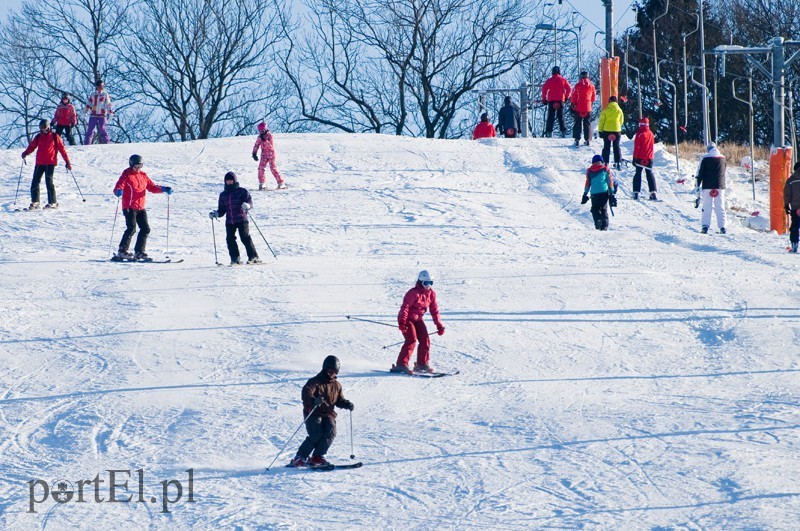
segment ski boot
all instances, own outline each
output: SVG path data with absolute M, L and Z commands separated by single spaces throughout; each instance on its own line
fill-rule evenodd
M 798 253 L 798 242 L 791 242 L 791 247 L 790 252 L 795 254 Z
M 721 227 L 719 230 L 719 233 L 724 235 L 724 234 L 728 233 L 727 232 L 725 227 Z
M 152 258 L 147 255 L 144 251 L 138 251 L 134 254 L 133 259 L 139 261 L 143 261 L 147 262 L 152 261 Z
M 282 182 L 278 183 L 277 189 L 286 189 L 286 185 L 284 181 L 280 181 Z
M 40 208 L 40 203 L 38 202 L 33 202 L 29 204 L 28 210 L 35 210 Z
M 639 198 L 639 192 L 634 192 L 633 194 L 633 198 L 634 200 L 638 200 Z
M 114 257 L 117 261 L 128 260 L 133 260 L 135 256 L 131 253 L 125 250 L 119 250 L 115 256 Z
M 320 456 L 312 456 L 308 461 L 308 466 L 313 467 L 326 467 L 331 466 L 331 463 L 327 461 L 324 457 Z
M 657 201 L 657 196 L 655 192 L 651 192 L 648 200 Z
M 304 467 L 308 466 L 308 462 L 307 459 L 299 455 L 297 455 L 290 461 L 289 466 L 292 467 Z
M 44 206 L 44 209 L 54 209 L 58 208 L 58 203 L 54 202 L 53 203 L 49 203 Z
M 231 260 L 230 265 L 232 266 L 241 265 L 242 263 L 241 259 L 238 257 L 236 258 Z
M 575 139 L 574 143 L 575 147 L 579 147 L 580 143 L 580 140 L 579 139 Z
M 434 369 L 427 364 L 419 364 L 415 363 L 413 371 L 416 373 L 418 372 L 421 373 L 433 373 Z
M 707 226 L 703 226 L 701 229 L 701 233 L 703 234 L 707 234 L 708 232 L 709 227 Z
M 393 364 L 391 370 L 390 368 L 390 372 L 395 373 L 399 373 L 411 375 L 414 372 L 406 365 L 399 365 L 401 364 L 395 365 Z
M 266 188 L 264 183 L 259 183 L 258 191 L 264 191 Z
M 257 257 L 253 257 L 255 258 L 248 259 L 247 264 L 250 265 L 255 264 L 259 264 L 263 262 Z

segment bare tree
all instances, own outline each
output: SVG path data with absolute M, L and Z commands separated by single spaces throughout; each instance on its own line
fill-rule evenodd
M 150 108 L 162 111 L 169 122 L 162 124 L 160 138 L 180 141 L 209 138 L 214 130 L 226 124 L 236 131 L 240 109 L 264 103 L 278 84 L 270 83 L 269 61 L 272 50 L 280 36 L 280 26 L 276 21 L 285 8 L 281 0 L 140 0 L 141 12 L 135 20 L 136 25 L 148 30 L 138 32 L 125 44 L 124 55 L 130 76 L 139 82 L 140 90 L 134 95 L 137 101 Z

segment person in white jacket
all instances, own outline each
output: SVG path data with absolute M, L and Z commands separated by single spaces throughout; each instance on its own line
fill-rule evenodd
M 98 80 L 95 84 L 95 91 L 88 96 L 85 111 L 89 115 L 86 133 L 84 139 L 84 145 L 91 145 L 94 138 L 95 127 L 99 135 L 100 143 L 105 144 L 109 143 L 109 136 L 107 130 L 107 123 L 113 113 L 110 95 L 104 90 L 104 84 L 102 80 Z

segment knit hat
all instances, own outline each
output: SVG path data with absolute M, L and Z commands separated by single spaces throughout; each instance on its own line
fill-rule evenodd
M 224 177 L 224 181 L 233 180 L 236 182 L 238 181 L 236 174 L 232 171 L 230 171 L 226 173 Z
M 259 123 L 257 127 L 258 132 L 261 133 L 267 130 L 267 126 L 265 122 L 263 122 L 263 121 Z
M 481 121 L 484 122 L 490 122 L 488 113 L 483 113 L 480 118 Z
M 617 97 L 615 96 L 609 96 L 608 101 L 611 102 L 617 102 Z
M 709 152 L 717 147 L 714 141 L 707 143 L 707 151 L 709 151 Z
M 552 75 L 560 74 L 560 67 L 558 66 L 554 66 L 552 69 Z
M 604 161 L 603 157 L 600 155 L 594 155 L 592 159 L 592 164 L 601 163 L 605 162 Z
M 589 76 L 588 72 L 586 71 L 581 71 L 580 74 L 580 78 L 588 78 Z

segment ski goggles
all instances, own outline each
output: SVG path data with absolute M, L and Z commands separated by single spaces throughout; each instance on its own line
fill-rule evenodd
M 429 281 L 424 281 L 422 282 L 423 286 L 431 286 L 435 283 L 431 280 L 427 280 Z

